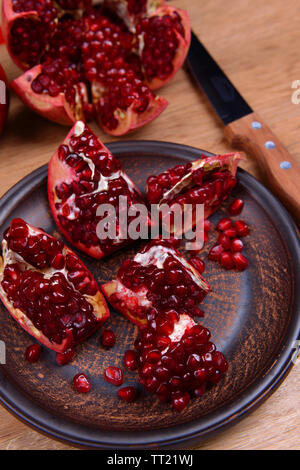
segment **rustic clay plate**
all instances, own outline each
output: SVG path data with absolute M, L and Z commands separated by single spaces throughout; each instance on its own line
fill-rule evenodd
M 123 352 L 132 346 L 138 329 L 113 310 L 107 325 L 115 331 L 118 341 L 113 349 L 106 351 L 99 345 L 99 331 L 79 348 L 78 354 L 71 364 L 62 367 L 56 366 L 54 353 L 44 349 L 42 359 L 36 364 L 30 365 L 24 361 L 24 351 L 32 342 L 31 337 L 21 329 L 1 304 L 0 311 L 1 332 L 0 337 L 6 344 L 6 365 L 0 366 L 0 400 L 21 419 L 43 432 L 77 445 L 98 448 L 135 448 L 184 446 L 203 438 L 237 421 L 260 403 L 276 389 L 291 368 L 300 329 L 300 252 L 295 226 L 284 208 L 260 183 L 244 171 L 238 170 L 239 184 L 234 195 L 242 197 L 246 202 L 242 217 L 251 225 L 251 235 L 245 239 L 245 251 L 250 261 L 250 268 L 243 273 L 227 272 L 214 263 L 208 261 L 205 275 L 212 287 L 212 292 L 204 302 L 205 318 L 202 323 L 212 331 L 214 341 L 227 357 L 231 367 L 222 382 L 206 393 L 201 399 L 194 400 L 180 415 L 142 391 L 139 400 L 129 405 L 119 400 L 116 388 L 103 380 L 103 369 L 110 365 L 122 366 Z M 167 168 L 196 158 L 208 153 L 192 148 L 168 143 L 139 141 L 110 144 L 109 148 L 119 158 L 128 173 L 143 191 L 147 176 L 154 172 L 158 173 Z M 9 191 L 0 202 L 0 236 L 13 217 L 20 217 L 60 238 L 48 206 L 46 189 L 47 167 L 44 166 L 28 176 Z M 120 262 L 139 248 L 135 245 L 100 262 L 79 254 L 100 284 L 115 277 Z M 90 376 L 93 386 L 88 395 L 77 394 L 71 386 L 72 377 L 81 370 Z M 124 385 L 136 385 L 136 373 L 126 373 Z M 203 255 L 203 259 L 217 236 L 213 233 Z M 212 218 L 212 222 L 218 221 L 225 209 L 221 209 Z

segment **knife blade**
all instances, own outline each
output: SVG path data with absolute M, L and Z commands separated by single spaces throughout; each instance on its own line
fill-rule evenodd
M 193 32 L 191 44 L 187 58 L 187 65 L 193 77 L 210 102 L 219 117 L 225 125 L 225 137 L 232 146 L 245 152 L 254 158 L 263 172 L 268 183 L 271 188 L 300 223 L 300 166 L 296 160 L 288 151 L 267 125 L 263 121 L 259 115 L 255 113 L 232 83 Z

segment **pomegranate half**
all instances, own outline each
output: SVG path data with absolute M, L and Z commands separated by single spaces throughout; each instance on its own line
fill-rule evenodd
M 50 207 L 54 218 L 59 228 L 68 241 L 78 249 L 97 259 L 100 259 L 127 245 L 132 241 L 123 230 L 122 217 L 128 217 L 128 223 L 135 217 L 128 215 L 128 208 L 132 208 L 137 204 L 141 204 L 146 207 L 140 192 L 121 167 L 119 162 L 100 141 L 84 122 L 78 121 L 73 127 L 62 144 L 52 157 L 49 164 L 48 181 L 48 194 Z M 105 219 L 105 215 L 97 215 L 98 209 L 104 204 L 108 204 L 115 208 L 116 215 L 115 222 L 116 233 L 114 237 L 108 237 L 99 238 L 97 231 L 98 224 Z M 120 195 L 127 198 L 126 206 L 119 206 Z M 146 223 L 150 224 L 149 217 Z
M 0 135 L 2 132 L 7 119 L 9 105 L 9 101 L 8 84 L 6 75 L 1 65 L 0 66 Z
M 175 204 L 181 205 L 182 214 L 186 210 L 192 210 L 192 215 L 189 227 L 184 226 L 185 232 L 191 229 L 197 224 L 197 219 L 196 204 L 204 204 L 204 218 L 207 218 L 221 206 L 222 202 L 226 200 L 237 183 L 236 173 L 238 164 L 241 159 L 240 154 L 236 153 L 229 154 L 207 157 L 187 163 L 186 165 L 178 165 L 156 176 L 152 175 L 147 180 L 147 186 L 146 190 L 147 198 L 150 204 L 156 204 L 162 215 L 162 223 L 169 223 L 169 218 Z M 182 235 L 182 226 L 178 227 L 174 224 L 171 228 L 172 233 L 176 236 Z M 170 211 L 165 213 L 162 209 L 163 204 L 168 204 Z M 188 204 L 193 207 L 184 207 Z
M 117 279 L 103 285 L 102 290 L 109 302 L 132 322 L 141 326 L 146 325 L 149 316 L 159 312 L 178 311 L 201 317 L 204 313 L 197 306 L 204 298 L 210 289 L 209 285 L 195 268 L 185 260 L 168 240 L 154 240 L 149 243 L 131 260 L 126 260 L 119 269 Z
M 4 304 L 12 316 L 24 329 L 41 343 L 58 353 L 62 353 L 84 340 L 94 332 L 106 321 L 110 314 L 104 298 L 90 272 L 74 253 L 60 241 L 20 219 L 13 219 L 9 228 L 5 231 L 2 243 L 2 257 L 0 257 L 0 296 Z
M 156 96 L 153 91 L 164 84 L 172 78 L 184 61 L 189 47 L 191 34 L 187 13 L 167 5 L 162 1 L 118 0 L 106 0 L 93 8 L 90 0 L 3 0 L 3 29 L 5 41 L 11 56 L 20 68 L 26 70 L 25 74 L 12 82 L 12 86 L 20 98 L 30 107 L 43 116 L 58 123 L 69 125 L 80 119 L 87 121 L 95 117 L 103 130 L 112 135 L 119 136 L 139 128 L 156 118 L 166 107 L 168 103 L 164 98 Z

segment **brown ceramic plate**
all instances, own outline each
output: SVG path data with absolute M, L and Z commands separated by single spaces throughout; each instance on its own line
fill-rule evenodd
M 271 193 L 245 171 L 239 170 L 239 184 L 234 193 L 246 201 L 242 217 L 251 225 L 252 233 L 246 240 L 246 253 L 251 263 L 249 269 L 242 273 L 224 271 L 214 263 L 208 263 L 205 275 L 212 287 L 212 292 L 204 302 L 205 318 L 202 323 L 212 331 L 214 343 L 225 352 L 231 366 L 223 380 L 200 399 L 194 400 L 180 415 L 141 390 L 141 399 L 130 405 L 118 400 L 116 388 L 102 380 L 103 370 L 109 365 L 122 365 L 123 352 L 131 347 L 138 330 L 124 318 L 113 311 L 107 326 L 114 330 L 118 339 L 117 346 L 106 352 L 99 345 L 99 332 L 93 336 L 80 347 L 77 355 L 71 364 L 61 367 L 56 366 L 54 353 L 44 349 L 42 361 L 30 366 L 24 360 L 24 351 L 32 342 L 31 337 L 21 329 L 1 304 L 0 311 L 1 332 L 0 337 L 6 344 L 6 365 L 0 366 L 0 400 L 20 418 L 41 431 L 74 444 L 88 447 L 112 449 L 183 446 L 201 439 L 237 421 L 254 408 L 273 392 L 291 368 L 300 329 L 300 251 L 295 227 L 289 215 Z M 136 141 L 110 144 L 109 148 L 121 161 L 125 169 L 143 191 L 147 175 L 196 158 L 207 153 L 193 148 L 169 143 Z M 0 235 L 13 217 L 20 217 L 56 236 L 61 237 L 55 226 L 48 206 L 46 189 L 47 167 L 44 166 L 28 176 L 9 191 L 0 202 Z M 137 244 L 100 262 L 79 254 L 100 284 L 115 277 L 120 262 L 139 248 Z M 76 394 L 71 385 L 72 377 L 81 370 L 90 376 L 93 386 L 88 395 Z M 125 385 L 137 383 L 135 373 L 126 373 Z M 223 208 L 211 218 L 215 222 L 221 217 Z M 203 256 L 216 239 L 213 234 Z

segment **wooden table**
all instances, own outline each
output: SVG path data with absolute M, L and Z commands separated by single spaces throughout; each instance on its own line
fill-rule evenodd
M 300 105 L 291 104 L 292 82 L 300 78 L 299 44 L 300 40 L 299 18 L 300 12 L 299 0 L 288 0 L 283 4 L 282 0 L 269 0 L 265 2 L 258 0 L 174 0 L 172 4 L 189 10 L 193 28 L 254 109 L 261 114 L 294 156 L 300 161 Z M 299 400 L 300 368 L 298 364 L 292 371 L 286 380 L 271 398 L 257 410 L 237 425 L 200 445 L 198 449 L 300 449 L 299 429 L 300 423 Z M 183 69 L 161 93 L 171 102 L 168 108 L 159 119 L 127 138 L 164 140 L 197 146 L 213 152 L 226 152 L 230 149 L 223 136 L 223 129 L 209 105 L 190 80 Z M 13 95 L 8 126 L 0 141 L 0 155 L 1 195 L 24 176 L 48 161 L 51 155 L 66 134 L 66 129 L 46 121 L 25 108 L 26 107 Z M 71 447 L 41 435 L 20 422 L 4 409 L 0 407 L 0 449 L 67 449 Z M 19 72 L 10 59 L 3 45 L 0 49 L 0 61 L 5 68 L 10 79 L 14 78 Z M 254 162 L 246 161 L 242 166 L 261 180 Z M 94 126 L 100 138 L 107 142 L 113 140 Z

